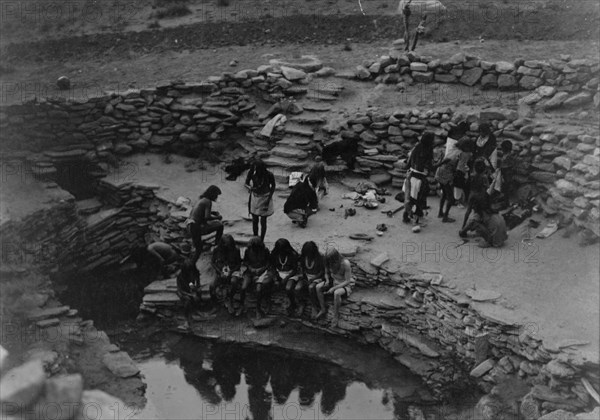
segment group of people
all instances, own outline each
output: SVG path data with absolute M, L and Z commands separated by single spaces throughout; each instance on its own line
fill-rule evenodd
M 285 290 L 289 301 L 287 310 L 289 315 L 301 315 L 304 311 L 306 297 L 313 303 L 315 319 L 321 319 L 326 313 L 326 295 L 333 295 L 334 307 L 333 326 L 337 325 L 339 318 L 339 309 L 343 297 L 349 296 L 355 283 L 349 259 L 345 258 L 334 248 L 328 248 L 323 256 L 315 242 L 311 241 L 304 243 L 299 254 L 286 238 L 279 238 L 270 251 L 259 236 L 255 236 L 250 239 L 242 257 L 240 249 L 231 235 L 224 234 L 212 251 L 211 262 L 216 274 L 216 279 L 210 286 L 210 296 L 217 301 L 217 288 L 226 290 L 226 306 L 231 314 L 238 316 L 245 311 L 246 295 L 248 291 L 254 290 L 256 294 L 256 317 L 261 318 L 270 311 L 272 293 L 276 290 Z M 200 275 L 193 260 L 189 259 L 183 262 L 177 281 L 178 290 L 183 301 L 185 313 L 188 318 L 194 306 L 200 302 L 199 287 Z
M 427 208 L 427 198 L 430 190 L 427 180 L 428 174 L 434 174 L 441 190 L 441 196 L 438 217 L 444 223 L 456 222 L 449 214 L 452 206 L 456 203 L 467 208 L 459 235 L 465 239 L 472 230 L 483 239 L 479 246 L 501 247 L 507 238 L 506 225 L 503 218 L 497 212 L 497 205 L 507 207 L 514 188 L 513 175 L 517 162 L 512 150 L 512 143 L 508 140 L 501 143 L 501 159 L 498 155 L 497 141 L 489 124 L 483 122 L 479 127 L 479 136 L 475 141 L 466 136 L 470 126 L 469 122 L 463 121 L 450 128 L 446 142 L 446 151 L 442 158 L 434 163 L 434 149 L 435 135 L 431 132 L 425 132 L 410 153 L 407 162 L 408 172 L 403 189 L 405 206 L 403 222 L 419 224 Z

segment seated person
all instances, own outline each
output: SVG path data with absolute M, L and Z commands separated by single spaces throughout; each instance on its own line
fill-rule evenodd
M 159 274 L 163 276 L 169 275 L 166 270 L 168 265 L 182 261 L 183 257 L 169 244 L 162 242 L 154 242 L 146 246 L 137 247 L 133 250 L 131 256 L 122 261 L 123 262 L 130 258 L 141 269 L 147 269 L 154 274 Z
M 284 205 L 284 212 L 293 222 L 298 224 L 301 227 L 306 227 L 309 216 L 315 212 L 318 205 L 317 195 L 311 186 L 307 177 L 302 182 L 298 182 L 294 187 Z
M 331 247 L 327 251 L 325 257 L 325 282 L 333 285 L 324 293 L 334 295 L 334 312 L 331 327 L 337 327 L 339 320 L 339 309 L 341 305 L 342 297 L 348 297 L 351 293 L 356 280 L 352 277 L 351 266 L 349 260 L 343 257 L 336 249 Z
M 212 212 L 212 203 L 215 202 L 222 191 L 217 187 L 211 184 L 199 198 L 199 200 L 194 206 L 190 214 L 189 221 L 189 229 L 195 249 L 194 259 L 197 261 L 202 251 L 202 236 L 216 231 L 216 244 L 220 241 L 224 228 L 222 221 L 222 216 L 216 212 Z
M 275 276 L 275 282 L 284 287 L 289 298 L 288 315 L 292 315 L 297 310 L 296 295 L 301 294 L 305 284 L 304 280 L 300 275 L 298 264 L 299 258 L 297 251 L 293 248 L 288 240 L 284 238 L 280 238 L 276 242 L 270 256 L 270 262 L 272 275 Z
M 314 308 L 318 311 L 316 315 L 316 319 L 323 317 L 326 313 L 326 309 L 324 295 L 324 288 L 326 287 L 325 278 L 325 266 L 323 257 L 320 253 L 317 244 L 311 240 L 303 244 L 300 256 L 300 268 L 305 280 L 308 285 L 309 295 Z
M 214 303 L 217 301 L 216 288 L 222 286 L 229 288 L 227 306 L 229 312 L 233 313 L 233 284 L 238 285 L 241 281 L 241 262 L 240 251 L 231 235 L 225 233 L 213 251 L 211 263 L 217 274 L 216 282 L 210 286 L 210 293 Z
M 508 237 L 506 224 L 502 216 L 492 210 L 487 195 L 474 195 L 471 200 L 470 207 L 474 210 L 475 216 L 471 218 L 464 224 L 462 229 L 459 231 L 459 235 L 464 238 L 467 237 L 469 231 L 474 231 L 484 240 L 478 245 L 481 247 L 501 247 Z
M 270 257 L 270 253 L 260 237 L 256 236 L 251 238 L 246 249 L 242 263 L 245 268 L 243 275 L 243 280 L 240 292 L 241 302 L 240 308 L 236 314 L 240 315 L 244 307 L 245 295 L 248 288 L 254 283 L 256 283 L 257 299 L 257 317 L 264 315 L 261 308 L 261 298 L 264 294 L 264 290 L 268 289 L 273 280 L 268 271 Z
M 191 315 L 192 311 L 200 305 L 201 301 L 200 274 L 196 266 L 194 261 L 190 259 L 186 259 L 183 263 L 179 274 L 177 278 L 177 293 L 183 304 L 186 321 L 182 328 L 186 330 L 190 328 Z

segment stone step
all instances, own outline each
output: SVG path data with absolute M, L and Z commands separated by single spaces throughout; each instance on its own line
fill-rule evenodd
M 286 137 L 281 140 L 277 142 L 277 145 L 282 145 L 286 146 L 295 147 L 304 150 L 311 150 L 315 148 L 315 142 L 305 137 Z
M 310 89 L 318 93 L 335 96 L 339 95 L 344 89 L 344 86 L 331 82 L 327 82 L 325 83 L 317 84 L 314 88 Z
M 282 145 L 278 145 L 270 151 L 272 155 L 287 158 L 301 159 L 305 159 L 308 157 L 308 153 L 305 151 L 296 147 Z
M 293 86 L 284 90 L 285 93 L 291 95 L 302 95 L 307 93 L 308 92 L 308 88 L 304 86 Z
M 95 198 L 77 201 L 76 200 L 76 204 L 79 214 L 91 214 L 97 212 L 102 206 L 101 202 Z
M 287 124 L 285 128 L 285 131 L 287 134 L 303 136 L 308 137 L 313 137 L 314 133 L 313 130 L 305 128 L 306 127 L 296 126 L 298 125 Z
M 177 292 L 177 281 L 174 277 L 173 279 L 155 281 L 149 285 L 144 288 L 144 293 L 147 294 L 166 292 Z
M 332 106 L 327 104 L 315 102 L 310 102 L 306 103 L 301 104 L 305 111 L 320 112 L 327 112 L 331 110 Z
M 337 100 L 338 98 L 339 97 L 333 95 L 316 91 L 310 91 L 306 96 L 306 98 L 311 100 L 318 101 L 332 102 Z
M 309 166 L 309 162 L 304 160 L 305 161 L 299 161 L 294 159 L 286 158 L 278 156 L 271 156 L 263 160 L 267 167 L 277 167 L 287 169 L 292 169 L 301 171 L 302 170 Z
M 296 122 L 300 124 L 324 124 L 326 121 L 324 117 L 319 115 L 304 113 L 301 115 L 295 116 L 290 119 L 290 121 Z
M 43 309 L 37 309 L 32 311 L 27 314 L 28 321 L 39 321 L 64 315 L 69 312 L 70 308 L 69 306 L 62 306 L 60 307 L 49 308 Z

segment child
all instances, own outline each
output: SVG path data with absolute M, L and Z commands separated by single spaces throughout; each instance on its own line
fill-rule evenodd
M 227 308 L 230 313 L 233 313 L 233 284 L 239 284 L 241 277 L 241 262 L 240 251 L 231 235 L 224 234 L 214 250 L 212 256 L 212 265 L 217 274 L 217 281 L 210 287 L 210 291 L 213 301 L 216 301 L 216 288 L 220 286 L 229 287 L 228 296 Z
M 201 302 L 200 279 L 200 274 L 192 259 L 186 259 L 183 263 L 179 274 L 177 278 L 177 294 L 182 302 L 186 319 L 182 329 L 186 330 L 190 330 L 191 313 Z
M 293 315 L 297 308 L 296 300 L 296 296 L 301 293 L 305 285 L 303 278 L 300 275 L 298 267 L 299 256 L 287 239 L 282 238 L 277 240 L 271 253 L 270 261 L 271 263 L 272 274 L 275 278 L 274 282 L 284 286 L 289 300 L 289 305 L 287 311 L 288 315 Z
M 502 216 L 492 210 L 487 195 L 476 195 L 472 197 L 471 203 L 475 216 L 467 223 L 463 227 L 459 232 L 459 236 L 466 237 L 469 231 L 475 231 L 483 239 L 478 246 L 483 248 L 490 247 L 501 247 L 508 237 L 506 224 Z
M 326 253 L 325 262 L 325 282 L 333 285 L 324 293 L 334 295 L 334 312 L 331 327 L 337 327 L 339 320 L 339 309 L 341 305 L 342 297 L 348 297 L 351 293 L 356 280 L 352 277 L 351 266 L 349 260 L 342 257 L 340 253 L 334 248 L 329 248 Z
M 257 300 L 256 304 L 257 310 L 257 317 L 260 318 L 264 314 L 261 307 L 261 303 L 265 293 L 265 290 L 269 288 L 273 279 L 268 271 L 269 265 L 270 253 L 264 244 L 261 238 L 255 236 L 250 239 L 248 246 L 244 254 L 243 263 L 246 269 L 243 275 L 243 281 L 240 294 L 241 298 L 241 306 L 237 313 L 238 316 L 243 310 L 246 290 L 252 283 L 256 283 Z
M 324 288 L 327 286 L 325 282 L 325 266 L 323 257 L 314 241 L 309 241 L 303 244 L 300 256 L 300 267 L 308 286 L 310 299 L 314 307 L 318 311 L 315 318 L 319 319 L 326 314 L 326 309 L 324 295 Z

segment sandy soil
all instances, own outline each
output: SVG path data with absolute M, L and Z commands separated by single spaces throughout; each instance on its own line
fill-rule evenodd
M 379 211 L 396 208 L 397 204 L 392 198 L 379 209 L 369 210 L 358 208 L 356 217 L 343 219 L 344 209 L 353 206 L 352 201 L 341 198 L 348 188 L 340 184 L 334 184 L 329 195 L 323 200 L 320 213 L 311 218 L 306 229 L 297 228 L 281 210 L 285 199 L 278 196 L 287 193 L 284 185 L 275 196 L 275 214 L 270 218 L 266 241 L 272 243 L 280 237 L 285 237 L 298 246 L 307 240 L 327 241 L 336 244 L 357 243 L 347 237 L 349 233 L 360 232 L 375 236 L 375 225 L 385 223 L 389 230 L 381 237 L 377 237 L 370 243 L 360 242 L 360 258 L 368 260 L 384 251 L 408 268 L 415 267 L 427 271 L 442 273 L 445 278 L 463 291 L 472 288 L 494 290 L 503 293 L 497 304 L 487 309 L 501 313 L 522 325 L 528 331 L 555 344 L 567 338 L 589 341 L 589 345 L 581 348 L 593 361 L 598 359 L 599 323 L 598 299 L 600 295 L 598 273 L 598 245 L 579 247 L 573 239 L 561 238 L 561 230 L 547 239 L 535 239 L 531 248 L 521 243 L 524 231 L 519 226 L 509 233 L 509 239 L 502 250 L 483 250 L 470 243 L 457 248 L 459 223 L 444 224 L 434 217 L 438 204 L 436 199 L 429 200 L 432 208 L 427 225 L 420 234 L 411 233 L 411 227 L 401 223 L 400 213 L 390 219 Z M 251 224 L 241 219 L 246 215 L 247 192 L 241 178 L 234 182 L 225 180 L 226 174 L 216 167 L 199 172 L 186 172 L 183 166 L 187 159 L 174 156 L 172 164 L 164 164 L 158 155 L 140 155 L 128 159 L 138 170 L 128 181 L 161 184 L 160 195 L 172 200 L 182 196 L 193 200 L 210 184 L 218 184 L 223 192 L 215 207 L 229 220 L 238 221 L 227 231 L 251 233 Z M 546 223 L 542 215 L 534 215 L 534 219 L 542 222 L 540 228 L 530 232 L 535 235 Z M 463 210 L 453 209 L 451 215 L 462 221 Z

